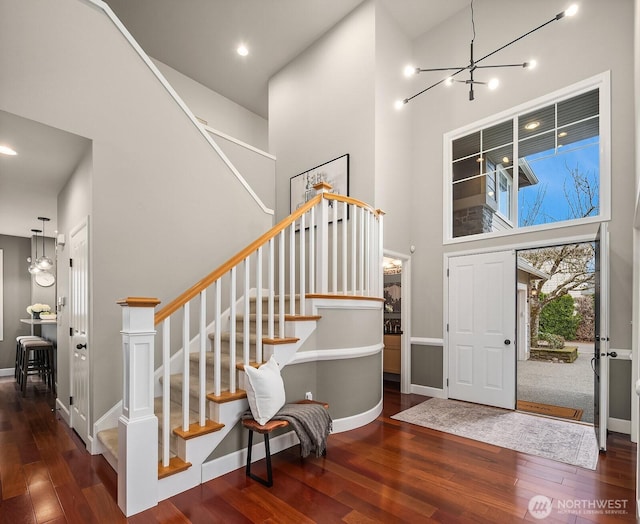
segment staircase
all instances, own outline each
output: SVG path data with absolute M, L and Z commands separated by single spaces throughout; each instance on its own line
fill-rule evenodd
M 282 369 L 295 358 L 297 352 L 322 320 L 315 310 L 315 299 L 378 300 L 382 295 L 382 213 L 357 200 L 328 192 L 329 186 L 323 182 L 315 188 L 318 194 L 294 213 L 172 302 L 155 313 L 158 300 L 132 297 L 119 302 L 123 307 L 124 394 L 118 426 L 96 433 L 107 459 L 118 472 L 118 503 L 127 516 L 152 506 L 160 501 L 203 482 L 203 469 L 211 454 L 236 424 L 248 406 L 244 389 L 244 366 L 258 366 L 273 354 Z M 153 366 L 155 328 L 162 348 L 162 361 L 156 372 Z M 338 216 L 351 218 L 339 221 Z

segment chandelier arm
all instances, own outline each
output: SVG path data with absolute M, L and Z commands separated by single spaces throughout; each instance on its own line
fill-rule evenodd
M 447 78 L 445 78 L 431 85 L 417 93 L 403 100 L 404 105 L 405 104 L 411 100 L 431 89 L 441 84 L 447 80 Z M 455 76 L 460 73 L 467 69 L 466 67 L 462 68 L 461 68 L 451 75 L 451 77 Z
M 511 64 L 488 65 L 480 66 L 476 66 L 476 69 L 500 68 L 517 67 L 526 67 L 526 61 L 525 63 Z
M 416 68 L 417 73 L 418 72 L 426 72 L 447 71 L 458 71 L 458 72 L 469 68 L 471 66 L 456 66 L 458 67 L 454 67 L 432 68 L 425 68 L 427 69 L 420 68 Z
M 486 59 L 513 44 L 544 27 L 555 21 L 561 19 L 557 17 L 561 15 L 556 15 L 555 17 L 542 24 L 522 35 L 507 43 L 486 55 L 475 61 L 478 63 Z

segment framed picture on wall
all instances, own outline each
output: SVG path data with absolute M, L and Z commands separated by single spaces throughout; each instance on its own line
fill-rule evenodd
M 349 196 L 349 154 L 346 154 L 294 176 L 290 180 L 290 212 L 292 213 L 315 196 L 316 192 L 313 188 L 313 186 L 324 181 L 333 187 L 329 192 Z M 344 212 L 341 205 L 338 208 L 338 220 L 344 219 Z M 334 201 L 330 201 L 331 206 Z

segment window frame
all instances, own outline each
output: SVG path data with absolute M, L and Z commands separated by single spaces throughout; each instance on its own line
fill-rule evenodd
M 610 93 L 610 70 L 594 76 L 476 122 L 443 134 L 443 171 L 444 175 L 443 194 L 443 245 L 454 244 L 556 229 L 611 220 L 611 102 Z M 512 201 L 511 208 L 513 229 L 453 237 L 453 171 L 452 167 L 453 141 L 457 139 L 512 119 L 514 127 L 514 159 L 518 159 L 518 136 L 517 131 L 518 117 L 595 89 L 599 89 L 599 202 L 600 208 L 597 216 L 519 227 L 518 222 L 518 194 L 512 190 Z M 498 182 L 496 175 L 496 191 Z

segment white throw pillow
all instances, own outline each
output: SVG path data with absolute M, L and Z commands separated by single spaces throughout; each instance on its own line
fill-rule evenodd
M 284 384 L 280 374 L 280 370 L 277 362 L 272 355 L 268 362 L 256 369 L 250 366 L 245 366 L 244 370 L 247 376 L 246 392 L 252 415 L 261 426 L 271 419 L 280 409 L 285 403 L 285 393 Z

